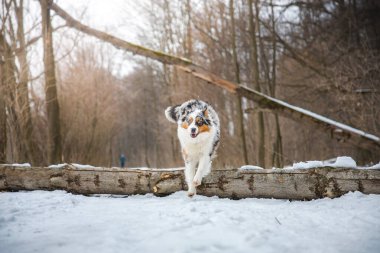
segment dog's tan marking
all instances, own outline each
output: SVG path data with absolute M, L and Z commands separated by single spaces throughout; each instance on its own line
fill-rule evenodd
M 190 116 L 188 120 L 183 122 L 181 125 L 182 128 L 187 129 L 189 125 L 193 122 L 193 118 L 191 117 Z
M 198 128 L 199 130 L 199 134 L 202 133 L 211 131 L 210 130 L 210 129 L 208 125 L 204 124 Z
M 187 129 L 188 127 L 188 123 L 187 122 L 183 122 L 181 125 L 182 128 Z
M 207 118 L 208 118 L 208 110 L 206 109 L 207 110 L 203 111 L 204 116 Z

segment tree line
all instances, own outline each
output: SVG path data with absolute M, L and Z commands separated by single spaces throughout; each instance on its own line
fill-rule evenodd
M 41 13 L 31 28 L 41 30 L 40 36 L 33 37 L 24 28 L 26 15 L 30 15 L 22 0 L 4 0 L 1 11 L 2 27 L 0 36 L 1 68 L 0 123 L 0 162 L 30 162 L 34 164 L 51 164 L 63 162 L 87 163 L 102 166 L 116 166 L 119 154 L 126 153 L 128 166 L 170 167 L 182 165 L 175 128 L 166 122 L 163 111 L 166 106 L 180 103 L 193 97 L 209 101 L 218 112 L 222 123 L 222 140 L 218 158 L 215 162 L 217 168 L 233 167 L 245 164 L 257 164 L 264 167 L 281 167 L 294 161 L 331 158 L 338 155 L 350 155 L 360 162 L 367 163 L 379 159 L 379 150 L 346 144 L 347 137 L 332 128 L 327 135 L 312 128 L 279 116 L 275 113 L 264 111 L 248 100 L 228 93 L 195 78 L 172 66 L 136 57 L 136 67 L 126 75 L 117 75 L 110 48 L 94 42 L 84 43 L 73 38 L 74 47 L 65 57 L 57 58 L 56 34 L 70 28 L 52 26 L 49 0 L 39 0 Z M 150 25 L 141 30 L 140 39 L 142 45 L 196 62 L 223 78 L 230 80 L 372 133 L 379 136 L 379 67 L 380 23 L 376 14 L 380 7 L 377 1 L 282 1 L 223 0 L 200 1 L 190 0 L 182 1 L 144 1 L 139 7 L 139 15 L 143 15 Z M 31 76 L 31 50 L 39 41 L 43 41 L 43 74 L 39 77 Z M 43 85 L 43 92 L 39 92 L 33 87 Z

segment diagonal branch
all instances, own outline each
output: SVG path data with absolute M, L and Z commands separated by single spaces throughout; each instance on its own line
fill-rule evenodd
M 95 37 L 101 40 L 109 42 L 117 48 L 123 49 L 131 52 L 135 54 L 147 57 L 161 62 L 166 64 L 185 65 L 191 65 L 192 63 L 190 60 L 183 58 L 173 56 L 162 52 L 149 49 L 136 44 L 125 41 L 118 38 L 114 36 L 101 31 L 99 31 L 83 24 L 76 20 L 66 12 L 57 5 L 58 4 L 53 3 L 51 7 L 57 14 L 67 22 L 67 26 L 74 28 L 82 32 Z

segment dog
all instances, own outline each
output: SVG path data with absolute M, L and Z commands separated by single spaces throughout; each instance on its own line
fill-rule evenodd
M 220 137 L 220 122 L 217 114 L 210 104 L 200 100 L 192 99 L 180 105 L 172 106 L 168 107 L 165 111 L 165 116 L 170 122 L 178 124 L 177 132 L 180 143 L 181 144 L 182 154 L 185 164 L 185 177 L 188 187 L 188 196 L 193 197 L 196 193 L 196 187 L 200 185 L 203 177 L 204 177 L 210 173 L 212 161 L 216 156 L 216 151 L 219 145 Z

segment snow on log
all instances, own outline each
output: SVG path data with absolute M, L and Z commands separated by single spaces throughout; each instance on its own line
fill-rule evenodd
M 326 197 L 338 197 L 350 191 L 358 191 L 368 194 L 380 194 L 380 169 L 357 169 L 323 167 L 310 169 L 277 169 L 273 170 L 261 169 L 214 170 L 203 180 L 202 185 L 198 187 L 197 193 L 201 195 L 237 199 L 254 197 L 299 200 L 308 200 Z M 0 165 L 0 191 L 37 190 L 65 190 L 69 192 L 86 195 L 91 194 L 118 194 L 125 195 L 153 193 L 158 196 L 164 196 L 182 190 L 187 190 L 182 169 L 123 169 L 119 168 L 79 167 L 68 163 L 67 165 L 46 167 L 32 167 L 5 165 Z
M 219 77 L 187 59 L 167 54 L 163 52 L 150 49 L 121 39 L 106 33 L 92 28 L 83 24 L 71 16 L 56 4 L 52 3 L 51 7 L 59 16 L 65 20 L 68 26 L 113 45 L 117 48 L 159 61 L 165 64 L 171 64 L 192 75 L 197 78 L 227 90 L 228 91 L 245 97 L 257 103 L 262 108 L 266 108 L 279 113 L 283 116 L 305 123 L 308 123 L 315 127 L 325 130 L 329 130 L 329 133 L 343 137 L 343 141 L 347 140 L 352 143 L 366 149 L 376 148 L 377 150 L 380 146 L 380 138 L 363 131 L 335 121 L 314 113 L 292 105 L 259 92 Z

